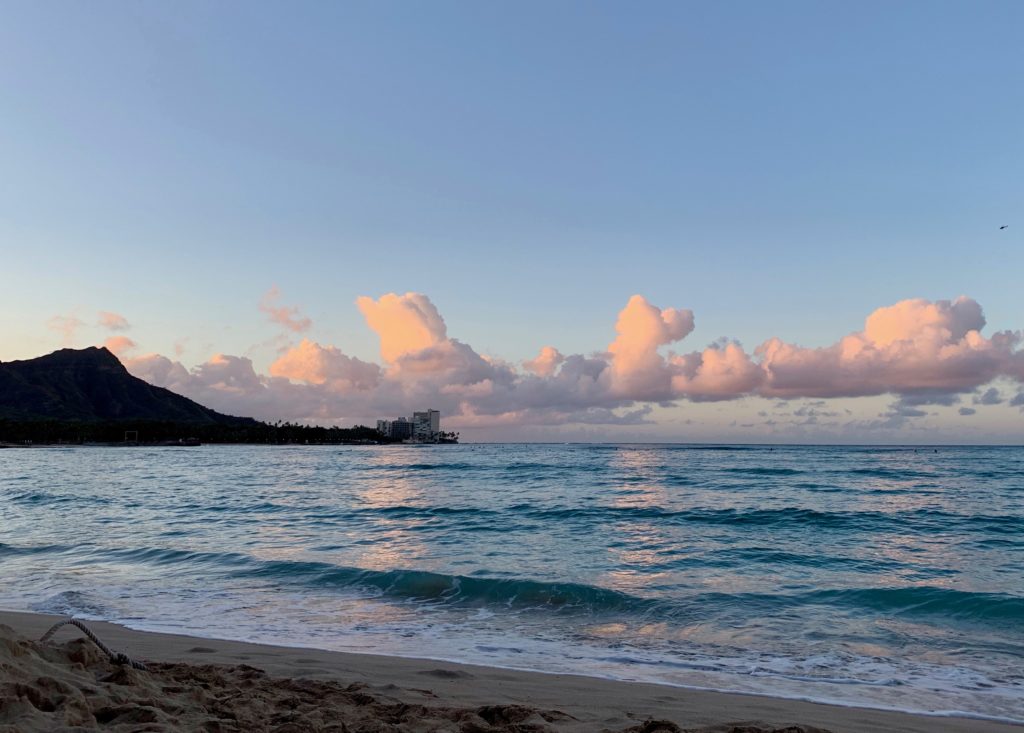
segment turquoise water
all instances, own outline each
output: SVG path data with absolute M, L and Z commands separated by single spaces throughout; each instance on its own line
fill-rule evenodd
M 0 606 L 108 619 L 139 628 L 348 651 L 427 657 L 554 672 L 567 672 L 929 712 L 954 712 L 1024 721 L 1024 449 L 605 445 L 464 445 L 359 447 L 44 448 L 0 451 Z

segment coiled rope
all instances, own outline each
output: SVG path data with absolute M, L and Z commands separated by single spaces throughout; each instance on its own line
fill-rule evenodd
M 145 671 L 146 667 L 144 663 L 133 660 L 123 653 L 115 652 L 108 647 L 83 623 L 76 619 L 66 619 L 55 624 L 40 638 L 40 643 L 45 643 L 51 640 L 57 631 L 65 625 L 72 625 L 79 629 L 102 651 L 116 664 L 129 665 L 135 669 Z

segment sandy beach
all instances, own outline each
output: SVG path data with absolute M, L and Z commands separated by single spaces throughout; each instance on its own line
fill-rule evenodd
M 703 691 L 567 675 L 551 675 L 416 659 L 330 652 L 136 631 L 104 622 L 87 622 L 109 647 L 148 664 L 146 672 L 113 664 L 75 628 L 65 626 L 48 646 L 36 642 L 61 617 L 2 611 L 0 639 L 0 731 L 116 730 L 121 731 L 250 730 L 287 732 L 310 731 L 458 731 L 468 733 L 622 731 L 653 733 L 673 731 L 811 733 L 830 730 L 834 733 L 992 733 L 1022 729 L 1018 726 L 974 719 L 915 715 L 756 696 Z

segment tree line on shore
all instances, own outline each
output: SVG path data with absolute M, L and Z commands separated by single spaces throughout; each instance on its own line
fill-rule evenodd
M 349 428 L 312 426 L 280 421 L 272 424 L 251 420 L 240 420 L 230 423 L 189 423 L 143 420 L 81 421 L 32 420 L 26 421 L 0 419 L 0 443 L 17 444 L 158 443 L 192 440 L 207 443 L 295 444 L 384 444 L 398 442 L 370 427 L 359 425 Z M 457 433 L 441 433 L 439 443 L 453 443 L 458 441 Z

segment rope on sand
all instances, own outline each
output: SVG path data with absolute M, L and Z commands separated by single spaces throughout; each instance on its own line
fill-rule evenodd
M 54 624 L 41 638 L 39 643 L 45 643 L 51 640 L 57 631 L 64 625 L 73 625 L 79 629 L 102 651 L 114 662 L 121 665 L 129 665 L 135 669 L 145 671 L 146 667 L 144 663 L 133 660 L 123 653 L 115 652 L 108 647 L 83 623 L 76 619 L 67 619 Z

